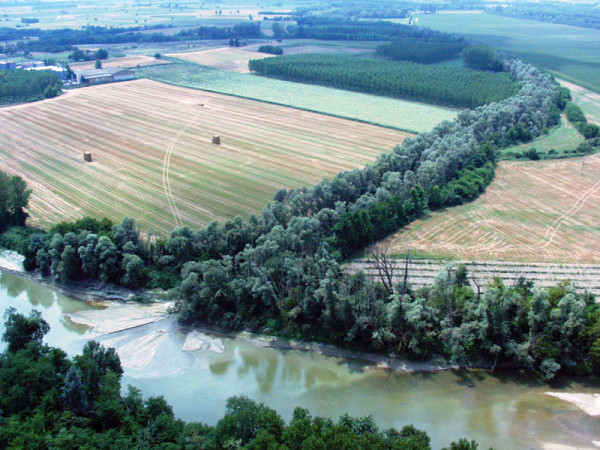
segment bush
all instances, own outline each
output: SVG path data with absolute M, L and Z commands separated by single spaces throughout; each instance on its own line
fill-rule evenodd
M 567 104 L 564 110 L 568 120 L 572 123 L 575 124 L 579 122 L 588 122 L 583 112 L 580 107 L 575 104 L 571 102 Z
M 597 137 L 600 136 L 600 128 L 598 125 L 594 124 L 587 123 L 582 127 L 582 131 L 581 132 L 583 135 L 585 139 L 592 139 Z
M 283 49 L 281 46 L 263 45 L 258 48 L 259 52 L 276 55 L 282 55 L 283 53 Z
M 524 155 L 526 157 L 531 160 L 539 160 L 540 158 L 539 153 L 538 155 L 537 149 L 533 148 L 531 148 L 531 149 L 525 152 Z

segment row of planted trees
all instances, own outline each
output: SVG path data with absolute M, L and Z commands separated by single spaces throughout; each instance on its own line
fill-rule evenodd
M 500 101 L 514 94 L 517 87 L 509 75 L 505 73 L 494 73 L 470 70 L 464 68 L 417 64 L 406 61 L 391 61 L 361 58 L 339 55 L 304 54 L 254 60 L 249 61 L 250 70 L 260 75 L 296 82 L 329 86 L 336 88 L 449 106 L 473 108 L 488 103 Z

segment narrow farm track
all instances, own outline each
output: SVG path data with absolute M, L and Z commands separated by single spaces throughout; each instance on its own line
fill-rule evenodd
M 589 157 L 547 161 L 525 162 L 504 162 L 498 165 L 496 178 L 481 197 L 472 203 L 432 213 L 424 219 L 415 222 L 384 241 L 395 254 L 404 254 L 407 249 L 419 257 L 465 260 L 515 261 L 528 262 L 596 264 L 600 262 L 600 154 Z
M 597 296 L 600 295 L 600 265 L 559 264 L 539 263 L 528 263 L 489 261 L 459 261 L 453 263 L 465 263 L 469 273 L 483 289 L 492 282 L 494 277 L 500 277 L 508 287 L 515 284 L 519 277 L 523 277 L 527 280 L 533 281 L 538 288 L 548 288 L 568 279 L 577 291 L 587 291 Z M 432 285 L 437 275 L 444 270 L 448 261 L 432 260 L 412 260 L 408 267 L 408 283 L 415 289 Z M 371 277 L 378 278 L 377 271 L 372 262 L 368 260 L 360 260 L 345 266 L 349 272 L 364 271 Z M 404 260 L 396 260 L 395 283 L 403 282 L 405 265 Z M 475 284 L 471 281 L 472 287 L 476 288 Z
M 147 80 L 135 81 L 77 89 L 56 99 L 0 109 L 0 164 L 3 170 L 22 176 L 33 190 L 30 206 L 31 223 L 46 227 L 61 220 L 69 220 L 88 215 L 121 220 L 125 215 L 139 219 L 144 230 L 165 234 L 178 225 L 201 227 L 214 220 L 221 221 L 260 210 L 271 200 L 278 189 L 313 185 L 324 178 L 374 162 L 379 154 L 389 151 L 409 134 L 389 129 L 263 103 L 173 86 Z M 90 151 L 94 160 L 91 164 L 83 161 L 82 153 Z M 221 135 L 222 145 L 212 145 L 211 139 L 214 134 Z

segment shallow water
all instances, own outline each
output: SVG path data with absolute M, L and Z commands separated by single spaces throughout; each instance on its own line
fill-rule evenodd
M 600 440 L 600 418 L 588 416 L 576 406 L 544 394 L 550 392 L 600 393 L 600 382 L 567 379 L 556 385 L 549 386 L 532 376 L 521 374 L 489 374 L 483 371 L 453 371 L 419 374 L 397 374 L 373 369 L 373 364 L 303 352 L 260 348 L 243 342 L 222 338 L 223 354 L 205 350 L 184 353 L 181 349 L 187 333 L 174 319 L 169 319 L 99 337 L 100 342 L 132 349 L 156 335 L 161 339 L 154 356 L 141 370 L 126 369 L 122 385 L 132 384 L 142 389 L 144 395 L 163 395 L 181 418 L 213 424 L 223 415 L 226 398 L 235 395 L 244 395 L 273 407 L 286 419 L 290 418 L 295 406 L 307 407 L 312 414 L 336 417 L 346 411 L 353 415 L 372 414 L 381 427 L 399 427 L 411 423 L 430 434 L 435 449 L 461 437 L 476 439 L 482 448 L 540 448 L 550 443 L 593 448 L 592 440 Z M 52 328 L 46 339 L 47 344 L 63 347 L 71 354 L 77 353 L 92 334 L 88 326 L 75 324 L 63 315 L 100 307 L 73 299 L 23 278 L 3 273 L 0 277 L 0 310 L 13 306 L 24 314 L 34 307 L 40 310 Z

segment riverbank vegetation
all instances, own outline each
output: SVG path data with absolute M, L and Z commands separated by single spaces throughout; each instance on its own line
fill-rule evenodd
M 244 397 L 233 397 L 227 400 L 225 413 L 215 426 L 198 423 L 187 423 L 175 418 L 172 408 L 162 396 L 144 399 L 139 389 L 129 386 L 126 394 L 122 394 L 121 379 L 123 372 L 119 358 L 114 350 L 89 340 L 79 355 L 69 359 L 63 350 L 45 345 L 42 338 L 50 329 L 39 311 L 33 310 L 28 317 L 11 308 L 5 312 L 5 331 L 2 337 L 7 349 L 0 355 L 0 448 L 108 448 L 215 449 L 231 448 L 262 449 L 334 448 L 339 449 L 395 449 L 399 448 L 430 449 L 430 439 L 427 433 L 409 425 L 400 429 L 381 430 L 370 416 L 355 418 L 345 414 L 337 420 L 311 416 L 308 410 L 297 407 L 288 425 L 273 409 Z M 462 439 L 449 447 L 469 450 L 478 448 L 475 442 Z
M 15 226 L 24 226 L 28 216 L 25 210 L 28 204 L 29 198 L 31 194 L 31 190 L 27 188 L 25 181 L 20 176 L 12 176 L 0 171 L 0 233 L 4 232 L 8 227 Z
M 369 59 L 338 55 L 302 54 L 256 60 L 251 60 L 248 65 L 251 71 L 264 76 L 290 81 L 328 86 L 336 88 L 430 103 L 448 106 L 473 108 L 485 104 L 500 101 L 514 94 L 518 88 L 508 73 L 496 74 L 460 68 L 418 64 L 405 61 L 392 61 Z
M 582 373 L 598 370 L 597 357 L 592 349 L 600 345 L 597 334 L 598 310 L 591 296 L 576 293 L 567 285 L 548 291 L 537 291 L 524 280 L 510 289 L 499 281 L 482 293 L 466 285 L 464 271 L 447 270 L 431 287 L 414 293 L 407 284 L 395 285 L 387 278 L 376 284 L 363 274 L 349 275 L 342 269 L 341 259 L 437 208 L 465 203 L 479 196 L 494 175 L 496 149 L 528 140 L 559 122 L 561 99 L 558 87 L 540 71 L 519 61 L 512 61 L 508 67 L 522 88 L 517 95 L 500 102 L 461 112 L 454 122 L 446 122 L 381 156 L 375 165 L 324 180 L 312 189 L 281 190 L 260 216 L 253 215 L 194 231 L 184 227 L 175 229 L 167 240 L 143 241 L 133 220 L 127 218 L 104 235 L 85 224 L 49 234 L 37 233 L 30 237 L 25 265 L 67 283 L 89 279 L 120 283 L 130 287 L 147 286 L 173 287 L 170 296 L 176 303 L 181 321 L 201 321 L 233 329 L 243 328 L 323 341 L 352 348 L 376 350 L 417 359 L 439 358 L 466 366 L 507 364 L 542 372 L 549 379 L 560 371 Z

